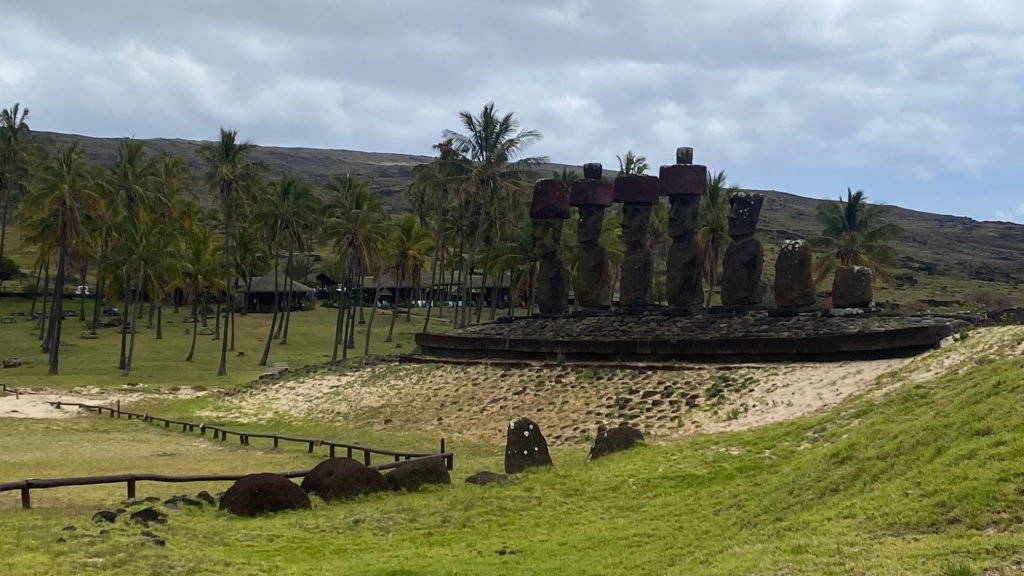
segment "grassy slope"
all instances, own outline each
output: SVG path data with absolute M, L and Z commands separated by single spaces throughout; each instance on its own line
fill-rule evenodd
M 998 360 L 978 354 L 970 371 L 934 381 L 904 384 L 881 400 L 866 397 L 846 402 L 830 413 L 746 432 L 696 437 L 669 445 L 648 447 L 584 465 L 584 448 L 568 448 L 555 452 L 556 468 L 523 475 L 507 488 L 478 488 L 459 481 L 479 467 L 498 467 L 500 454 L 461 462 L 453 488 L 402 496 L 388 495 L 252 520 L 233 519 L 210 510 L 181 512 L 157 531 L 168 540 L 167 548 L 141 547 L 137 530 L 120 529 L 102 538 L 83 521 L 93 507 L 4 513 L 0 518 L 0 556 L 13 574 L 62 572 L 204 574 L 310 573 L 383 574 L 587 573 L 758 574 L 937 574 L 952 561 L 971 565 L 973 573 L 1014 574 L 1024 562 L 1024 358 Z M 64 544 L 53 544 L 63 523 L 75 521 L 82 527 Z M 1024 334 L 1017 330 L 1005 346 L 1019 351 Z

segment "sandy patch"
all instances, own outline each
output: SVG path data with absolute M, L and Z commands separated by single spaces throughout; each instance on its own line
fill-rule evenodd
M 118 401 L 126 405 L 146 398 L 167 397 L 167 394 L 149 394 L 133 392 L 112 392 L 89 386 L 73 388 L 70 392 L 47 390 L 34 390 L 21 393 L 0 393 L 0 418 L 32 418 L 36 419 L 65 418 L 95 413 L 72 407 L 55 408 L 49 402 L 67 402 L 109 406 L 113 407 Z M 204 395 L 208 391 L 196 391 L 186 386 L 171 395 L 176 398 L 191 398 Z
M 852 396 L 869 393 L 877 397 L 907 382 L 921 382 L 966 369 L 985 360 L 1024 352 L 1024 327 L 974 329 L 965 339 L 951 338 L 939 349 L 911 359 L 819 363 L 747 364 L 730 366 L 678 365 L 672 370 L 576 368 L 569 364 L 553 367 L 506 368 L 486 365 L 471 366 L 386 364 L 338 375 L 320 375 L 252 390 L 226 400 L 220 409 L 202 414 L 209 419 L 228 418 L 255 422 L 271 416 L 287 419 L 321 418 L 343 425 L 386 431 L 415 431 L 476 437 L 496 442 L 503 442 L 507 420 L 523 414 L 540 422 L 549 440 L 555 444 L 589 441 L 599 425 L 614 425 L 627 420 L 655 439 L 696 433 L 744 429 L 799 417 L 830 408 Z

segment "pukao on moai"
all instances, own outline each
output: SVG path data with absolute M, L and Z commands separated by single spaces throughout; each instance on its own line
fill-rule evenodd
M 755 235 L 756 228 L 764 198 L 760 193 L 736 192 L 730 198 L 730 211 L 728 217 L 728 231 L 731 241 L 724 255 L 721 288 L 722 305 L 733 306 L 744 306 L 760 304 L 763 294 L 761 279 L 763 268 L 763 247 Z
M 566 311 L 568 296 L 568 275 L 559 253 L 563 223 L 570 216 L 568 200 L 564 186 L 560 180 L 550 179 L 540 179 L 535 184 L 530 210 L 530 216 L 537 221 L 534 230 L 534 248 L 540 259 L 539 271 L 536 284 L 536 300 L 540 313 L 546 315 L 561 315 Z
M 684 308 L 699 308 L 703 302 L 702 271 L 702 254 L 696 235 L 701 197 L 705 194 L 707 181 L 707 170 L 705 166 L 692 164 L 693 149 L 681 146 L 676 152 L 676 165 L 659 167 L 660 195 L 669 197 L 670 203 L 668 231 L 673 241 L 668 251 L 666 271 L 666 289 L 669 306 Z
M 649 238 L 652 206 L 657 203 L 659 190 L 658 177 L 647 175 L 623 175 L 615 178 L 613 197 L 614 202 L 622 203 L 622 239 L 625 246 L 625 251 L 620 270 L 620 280 L 619 295 L 620 305 L 625 307 L 648 306 L 653 304 L 652 279 L 654 264 Z
M 580 250 L 575 287 L 575 296 L 580 306 L 589 309 L 608 309 L 611 303 L 611 281 L 610 266 L 605 248 L 599 242 L 603 226 L 606 208 L 612 204 L 613 193 L 611 185 L 602 179 L 602 166 L 599 162 L 584 165 L 584 178 L 572 183 L 569 198 L 569 205 L 578 208 L 580 215 L 577 231 L 577 238 Z

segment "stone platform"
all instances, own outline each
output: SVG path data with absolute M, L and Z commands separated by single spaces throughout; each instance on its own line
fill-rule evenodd
M 966 324 L 953 319 L 937 316 L 901 316 L 876 313 L 856 313 L 843 316 L 809 313 L 781 316 L 766 310 L 755 310 L 744 313 L 710 313 L 705 311 L 685 316 L 668 308 L 641 311 L 616 311 L 578 314 L 554 318 L 531 317 L 474 326 L 449 334 L 416 334 L 420 354 L 448 358 L 475 358 L 553 360 L 676 360 L 712 362 L 873 359 L 914 355 L 938 346 L 939 342 Z

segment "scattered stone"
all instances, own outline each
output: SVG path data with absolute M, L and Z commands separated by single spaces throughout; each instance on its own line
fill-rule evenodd
M 92 517 L 92 522 L 96 523 L 103 522 L 111 523 L 115 522 L 118 516 L 118 513 L 111 511 L 103 510 L 95 513 Z
M 599 428 L 592 447 L 586 459 L 592 460 L 612 453 L 629 449 L 638 444 L 644 444 L 644 436 L 639 430 L 627 424 L 623 423 L 617 427 L 609 429 Z
M 466 483 L 480 485 L 495 484 L 501 486 L 506 485 L 509 481 L 509 476 L 505 474 L 501 474 L 488 471 L 480 471 L 466 478 Z
M 546 442 L 538 424 L 526 417 L 518 417 L 510 421 L 507 433 L 505 460 L 505 473 L 510 474 L 515 474 L 532 467 L 553 465 Z
M 73 525 L 69 525 L 62 528 L 62 531 L 69 532 L 77 531 L 77 527 Z
M 150 504 L 156 504 L 160 502 L 160 498 L 154 496 L 150 496 L 143 499 L 142 502 Z
M 301 489 L 310 494 L 315 494 L 326 501 L 343 499 L 362 494 L 366 494 L 389 490 L 389 484 L 381 473 L 351 458 L 332 458 L 323 461 L 315 467 L 306 475 L 301 484 Z
M 21 366 L 21 359 L 18 357 L 6 357 L 3 362 L 3 368 L 10 368 L 17 367 Z
M 150 530 L 145 530 L 140 533 L 145 539 L 146 537 L 146 542 L 162 547 L 166 545 L 166 541 L 158 536 Z
M 202 491 L 196 494 L 196 499 L 204 502 L 210 505 L 216 504 L 216 500 L 208 491 Z
M 307 495 L 298 485 L 281 475 L 270 473 L 259 473 L 246 476 L 235 482 L 225 493 L 218 508 L 240 516 L 252 516 L 263 513 L 294 509 L 307 509 L 311 507 L 310 501 Z
M 178 509 L 182 505 L 193 507 L 201 507 L 204 505 L 204 501 L 192 498 L 186 495 L 178 495 L 169 499 L 164 502 L 164 506 L 173 509 Z
M 150 507 L 144 508 L 135 512 L 130 515 L 130 520 L 140 522 L 155 522 L 165 516 L 153 507 L 151 505 Z
M 394 469 L 385 476 L 387 481 L 393 490 L 417 491 L 423 484 L 451 484 L 450 474 L 442 457 L 411 460 Z

